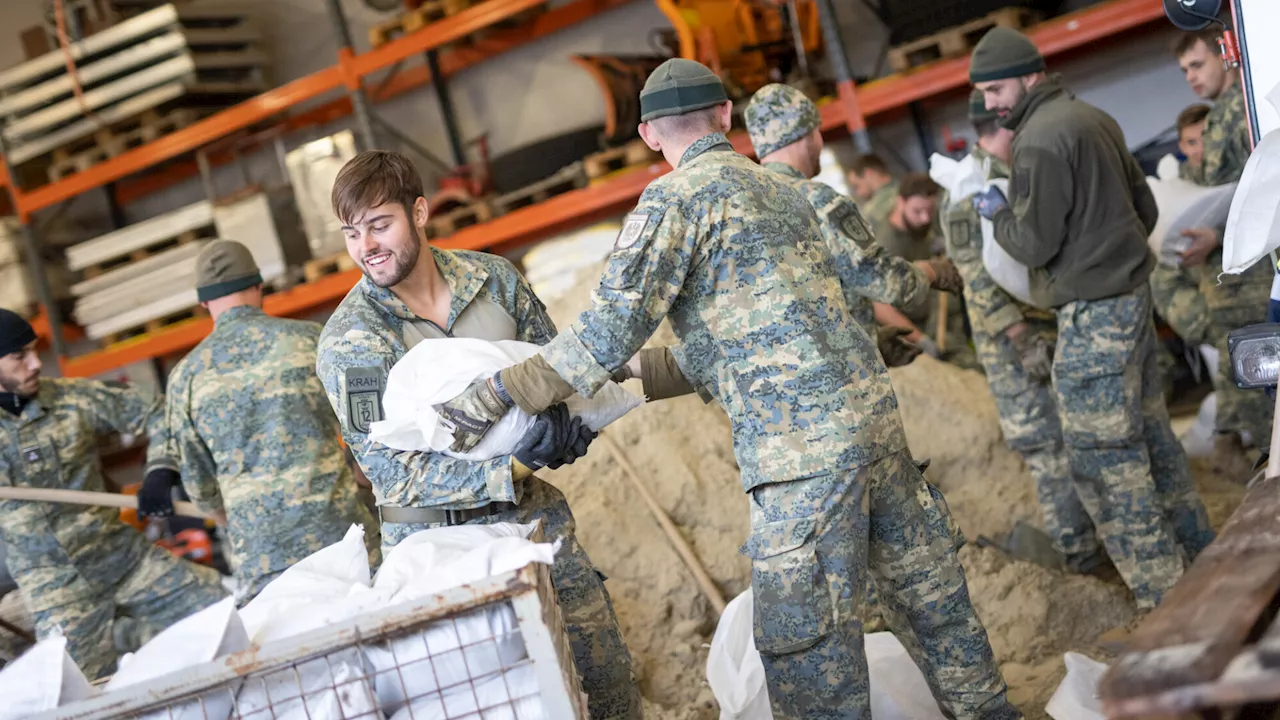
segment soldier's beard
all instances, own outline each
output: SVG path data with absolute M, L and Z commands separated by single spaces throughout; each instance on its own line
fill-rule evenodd
M 25 380 L 20 380 L 16 378 L 0 373 L 0 392 L 10 393 L 24 397 L 29 397 L 34 395 L 39 389 L 39 373 L 34 374 Z
M 364 269 L 365 275 L 378 287 L 384 288 L 396 286 L 408 276 L 416 266 L 420 253 L 420 243 L 410 243 L 401 250 L 382 250 L 391 254 L 391 258 L 381 265 L 371 268 L 366 263 Z

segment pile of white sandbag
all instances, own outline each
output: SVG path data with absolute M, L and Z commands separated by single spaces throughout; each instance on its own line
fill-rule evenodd
M 382 717 L 422 720 L 465 717 L 484 709 L 485 719 L 544 718 L 536 681 L 514 611 L 509 603 L 494 603 L 395 637 L 341 648 L 282 670 L 241 679 L 159 709 L 146 717 L 200 720 L 226 720 L 265 711 L 277 720 Z M 369 612 L 409 603 L 461 585 L 522 568 L 532 562 L 552 564 L 558 545 L 528 540 L 534 525 L 500 524 L 429 529 L 407 538 L 388 553 L 376 577 L 371 577 L 361 528 L 353 525 L 342 541 L 323 549 L 288 569 L 238 612 L 231 597 L 194 614 L 165 630 L 135 653 L 125 656 L 103 692 L 127 693 L 131 687 L 250 648 L 292 638 Z M 65 706 L 96 694 L 66 652 L 64 637 L 45 639 L 0 674 L 1 720 Z

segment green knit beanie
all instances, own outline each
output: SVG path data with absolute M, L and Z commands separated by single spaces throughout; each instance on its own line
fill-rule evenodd
M 263 280 L 256 262 L 248 248 L 239 242 L 220 239 L 211 242 L 202 249 L 198 256 L 196 278 L 198 301 L 206 302 L 262 284 Z
M 983 93 L 975 88 L 971 93 L 969 100 L 968 116 L 972 124 L 976 125 L 989 120 L 998 118 L 999 116 L 997 111 L 987 109 L 985 97 Z
M 819 112 L 815 104 L 799 90 L 791 86 L 775 83 L 764 86 L 754 94 L 744 113 L 746 127 L 758 158 L 762 158 L 811 134 L 821 123 Z
M 672 58 L 663 63 L 650 74 L 640 94 L 641 123 L 662 117 L 680 115 L 721 104 L 728 100 L 722 81 L 716 74 L 703 64 L 682 58 Z
M 973 50 L 969 72 L 970 83 L 985 82 L 1019 77 L 1045 71 L 1046 67 L 1044 59 L 1035 44 L 1023 34 L 1010 28 L 998 26 L 986 33 Z

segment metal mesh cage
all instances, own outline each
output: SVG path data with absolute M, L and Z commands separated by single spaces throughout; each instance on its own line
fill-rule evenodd
M 547 565 L 534 563 L 522 569 L 442 592 L 425 600 L 381 611 L 288 639 L 274 642 L 35 716 L 41 718 L 145 718 L 149 720 L 533 720 L 587 717 L 586 705 Z

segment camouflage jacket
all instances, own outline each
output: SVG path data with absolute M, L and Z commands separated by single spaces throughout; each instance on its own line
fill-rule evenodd
M 851 320 L 817 216 L 804 195 L 793 184 L 733 151 L 724 135 L 715 133 L 698 140 L 685 152 L 677 169 L 651 183 L 623 226 L 591 304 L 573 325 L 548 344 L 543 357 L 579 393 L 592 396 L 646 341 L 666 316 L 681 344 L 672 350 L 686 379 L 720 402 L 729 416 L 743 484 L 748 490 L 764 483 L 805 478 L 862 466 L 907 447 L 895 396 L 872 339 Z
M 944 231 L 948 256 L 953 260 L 965 281 L 964 300 L 970 322 L 976 332 L 995 335 L 1031 316 L 1038 318 L 1051 318 L 1053 314 L 1019 302 L 998 285 L 988 272 L 983 261 L 984 240 L 981 228 L 981 219 L 971 202 L 970 195 L 950 203 L 945 215 Z M 1008 178 L 1008 167 L 1000 160 L 976 145 L 971 152 L 979 162 L 991 161 L 988 179 Z
M 44 378 L 36 396 L 18 416 L 0 410 L 0 484 L 15 487 L 64 489 L 99 492 L 107 491 L 98 450 L 98 437 L 113 432 L 148 440 L 147 468 L 173 464 L 166 456 L 167 430 L 163 421 L 162 398 L 151 400 L 121 384 L 81 379 Z M 110 597 L 113 587 L 140 561 L 148 545 L 143 536 L 120 520 L 118 508 L 0 500 L 0 536 L 7 549 L 6 563 L 32 611 L 45 610 L 87 597 Z
M 886 216 L 893 211 L 899 191 L 899 182 L 893 181 L 874 192 L 871 198 L 863 202 L 860 208 L 862 214 L 870 223 L 874 223 L 876 218 Z
M 1192 166 L 1189 161 L 1184 160 L 1179 163 L 1178 170 L 1178 177 L 1183 180 L 1194 183 L 1198 185 L 1206 185 L 1204 175 L 1204 166 L 1203 162 L 1198 166 Z
M 443 454 L 420 451 L 397 451 L 367 440 L 368 420 L 380 418 L 378 407 L 368 416 L 356 411 L 360 393 L 347 394 L 348 372 L 353 378 L 374 372 L 384 384 L 387 371 L 407 352 L 403 331 L 407 322 L 422 321 L 388 289 L 379 288 L 363 277 L 344 299 L 326 323 L 320 339 L 317 368 L 332 407 L 340 419 L 345 440 L 374 487 L 380 503 L 404 507 L 475 508 L 493 501 L 520 502 L 520 485 L 513 483 L 509 456 L 501 456 L 481 462 L 452 458 Z M 543 345 L 555 335 L 555 328 L 540 300 L 510 262 L 498 256 L 470 251 L 448 251 L 429 249 L 452 292 L 448 325 L 440 330 L 450 335 L 459 316 L 475 302 L 485 300 L 502 308 L 512 321 L 514 339 Z
M 763 166 L 793 180 L 796 185 L 806 196 L 819 217 L 824 240 L 833 258 L 846 303 L 855 320 L 873 337 L 876 330 L 873 301 L 902 307 L 924 302 L 929 294 L 929 281 L 924 271 L 910 262 L 892 256 L 876 243 L 866 222 L 852 200 L 823 183 L 806 178 L 801 172 L 784 163 L 771 162 Z
M 231 553 L 240 587 L 252 598 L 266 581 L 317 550 L 341 540 L 351 523 L 363 524 L 367 544 L 375 554 L 379 547 L 378 522 L 360 500 L 339 439 L 339 427 L 314 368 L 321 327 L 318 323 L 271 317 L 256 308 L 244 306 L 229 309 L 217 318 L 213 332 L 180 361 L 171 373 L 167 394 L 167 417 L 184 486 L 194 502 L 206 510 L 226 512 Z
M 1240 78 L 1237 74 L 1234 82 L 1223 91 L 1209 112 L 1203 136 L 1204 151 L 1203 170 L 1203 184 L 1214 186 L 1239 181 L 1251 152 L 1251 139 Z

